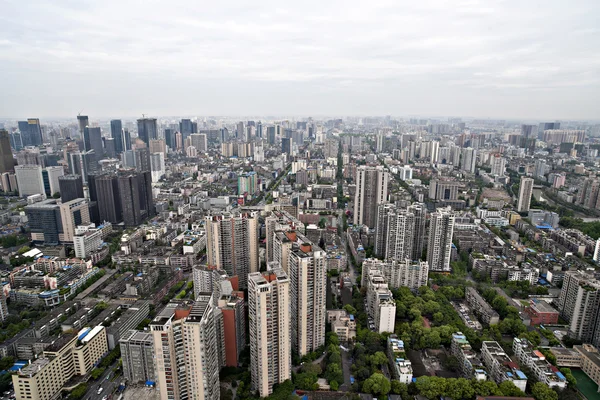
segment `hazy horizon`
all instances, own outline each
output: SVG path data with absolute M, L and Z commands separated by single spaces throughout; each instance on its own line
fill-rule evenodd
M 254 5 L 239 1 L 216 5 L 185 0 L 175 3 L 113 1 L 99 2 L 66 0 L 55 3 L 35 0 L 25 3 L 11 0 L 0 3 L 0 72 L 3 96 L 0 100 L 0 118 L 74 118 L 81 111 L 93 120 L 132 116 L 220 116 L 251 115 L 356 116 L 413 115 L 425 118 L 439 116 L 517 120 L 600 120 L 600 30 L 597 26 L 600 2 L 592 0 L 561 1 L 469 0 L 449 3 L 441 0 L 427 0 L 416 3 L 391 1 L 361 2 L 307 2 L 288 4 L 268 0 Z

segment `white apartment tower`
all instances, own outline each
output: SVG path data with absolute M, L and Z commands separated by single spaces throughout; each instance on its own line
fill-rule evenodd
M 265 275 L 255 272 L 248 275 L 248 301 L 250 348 L 250 362 L 252 390 L 257 391 L 260 397 L 266 397 L 271 394 L 273 385 L 291 379 L 291 326 L 290 281 L 287 275 L 282 269 L 278 268 Z
M 206 217 L 207 255 L 207 265 L 225 270 L 229 276 L 238 276 L 241 289 L 247 288 L 247 279 L 248 273 L 259 271 L 259 258 L 258 243 L 259 235 L 257 214 L 252 212 L 235 214 L 224 212 Z
M 495 153 L 491 158 L 491 175 L 494 176 L 503 176 L 505 172 L 505 168 L 506 160 L 500 155 L 502 154 Z
M 150 326 L 153 337 L 157 382 L 161 400 L 216 400 L 220 399 L 219 374 L 219 347 L 217 341 L 218 333 L 215 307 L 210 293 L 200 294 L 195 302 L 190 306 L 185 305 L 169 304 L 156 316 Z
M 453 231 L 454 229 L 455 217 L 450 208 L 445 209 L 439 209 L 431 215 L 427 253 L 427 259 L 429 266 L 429 270 L 435 272 L 450 272 L 450 263 Z
M 327 272 L 326 261 L 326 253 L 316 246 L 310 243 L 305 243 L 294 247 L 290 254 L 288 267 L 291 286 L 291 293 L 290 300 L 292 309 L 291 310 L 292 346 L 300 357 L 316 350 L 325 343 L 326 301 Z
M 534 181 L 532 178 L 522 177 L 521 176 L 517 210 L 519 212 L 526 212 L 530 210 L 531 197 L 532 197 Z
M 370 228 L 374 228 L 376 224 L 377 212 L 377 206 L 385 201 L 388 196 L 389 173 L 381 166 L 361 166 L 357 168 L 356 179 L 356 191 L 354 205 L 354 225 L 365 225 Z

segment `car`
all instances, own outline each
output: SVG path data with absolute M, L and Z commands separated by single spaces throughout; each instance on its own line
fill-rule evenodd
M 97 392 L 98 396 L 99 395 L 102 393 L 103 389 L 104 388 L 100 387 Z

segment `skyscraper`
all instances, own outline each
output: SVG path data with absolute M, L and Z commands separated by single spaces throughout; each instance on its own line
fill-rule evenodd
M 76 174 L 71 174 L 69 175 L 63 175 L 58 178 L 59 185 L 59 189 L 61 196 L 62 202 L 67 202 L 79 198 L 84 198 L 83 184 L 81 176 Z
M 455 217 L 450 208 L 445 209 L 439 209 L 431 215 L 427 253 L 427 261 L 429 265 L 429 271 L 438 272 L 450 272 L 450 263 L 452 244 L 452 239 L 455 221 Z
M 235 215 L 227 212 L 206 216 L 207 256 L 207 264 L 226 271 L 231 276 L 239 276 L 240 288 L 246 288 L 248 273 L 259 271 L 258 244 L 258 216 L 254 213 L 244 213 Z
M 519 195 L 517 207 L 517 212 L 528 212 L 530 209 L 531 198 L 533 191 L 534 180 L 533 179 L 522 176 L 520 182 Z
M 268 143 L 272 145 L 275 144 L 276 139 L 275 128 L 274 126 L 268 126 L 267 129 L 267 139 Z
M 203 153 L 207 151 L 208 149 L 207 139 L 207 135 L 205 134 L 193 134 L 188 137 L 190 137 L 192 146 L 194 146 L 199 153 Z
M 167 128 L 164 132 L 166 146 L 170 149 L 172 150 L 176 150 L 177 146 L 175 138 L 175 131 L 176 130 Z
M 19 121 L 18 124 L 19 130 L 21 134 L 21 138 L 23 146 L 38 146 L 43 143 L 42 136 L 41 128 L 39 119 L 35 118 L 30 118 L 25 121 Z
M 128 129 L 124 129 L 123 132 L 123 151 L 130 150 L 132 149 L 131 140 L 131 135 Z
M 278 268 L 263 276 L 258 272 L 251 273 L 248 277 L 248 296 L 250 351 L 251 386 L 253 391 L 258 391 L 260 397 L 266 397 L 271 394 L 273 385 L 291 379 L 291 355 L 290 280 L 282 268 Z
M 135 169 L 140 172 L 146 172 L 151 171 L 150 154 L 150 150 L 146 147 L 142 148 L 136 148 L 134 152 L 135 158 Z
M 96 162 L 100 161 L 104 156 L 104 152 L 102 138 L 101 129 L 98 127 L 86 127 L 84 130 L 84 143 L 85 151 L 94 151 L 95 157 Z
M 45 190 L 42 172 L 42 167 L 39 165 L 15 165 L 15 171 L 19 192 L 19 196 L 22 197 L 38 194 L 44 194 Z
M 491 175 L 494 176 L 503 176 L 505 172 L 505 168 L 506 160 L 500 155 L 502 154 L 495 153 L 491 158 Z
M 239 139 L 243 139 L 245 138 L 245 134 L 244 123 L 245 122 L 241 121 L 237 123 L 236 128 L 236 138 Z
M 89 126 L 89 121 L 88 116 L 82 115 L 78 115 L 77 118 L 79 126 L 79 132 L 81 137 L 85 136 L 84 135 L 84 129 Z
M 0 132 L 0 174 L 5 172 L 14 171 L 14 161 L 12 152 L 11 147 L 9 135 L 7 131 L 2 129 Z
M 216 313 L 211 294 L 204 293 L 199 295 L 191 307 L 168 304 L 154 319 L 149 326 L 153 336 L 156 371 L 161 400 L 179 399 L 184 400 L 218 400 L 220 396 L 219 376 L 218 331 Z
M 158 138 L 157 119 L 155 118 L 142 118 L 137 120 L 138 132 L 138 137 L 142 140 L 148 145 L 150 140 Z
M 154 367 L 154 344 L 152 334 L 146 331 L 129 330 L 119 341 L 122 357 L 123 375 L 130 384 L 146 383 L 148 381 L 156 382 L 156 375 Z
M 110 120 L 111 132 L 111 136 L 115 141 L 115 151 L 117 155 L 123 152 L 124 148 L 123 134 L 122 129 L 122 120 Z
M 25 207 L 25 211 L 28 217 L 32 240 L 38 242 L 42 242 L 47 245 L 54 245 L 66 242 L 73 242 L 76 226 L 89 224 L 90 222 L 88 203 L 86 199 L 76 199 L 65 203 L 57 204 L 57 200 L 53 199 L 49 199 L 44 201 L 32 204 Z
M 292 347 L 300 357 L 316 350 L 325 343 L 326 298 L 327 278 L 326 255 L 324 251 L 310 242 L 306 242 L 300 245 L 296 245 L 289 255 L 289 263 L 288 267 L 291 293 L 290 299 L 291 307 Z
M 136 226 L 141 224 L 143 220 L 154 215 L 154 206 L 152 194 L 152 184 L 151 173 L 149 170 L 143 172 L 123 171 L 119 173 L 118 180 L 119 193 L 122 210 L 122 215 L 123 221 L 126 226 Z
M 477 151 L 474 149 L 469 147 L 462 149 L 461 170 L 471 173 L 475 173 L 477 157 Z
M 97 203 L 99 221 L 106 221 L 117 224 L 123 221 L 122 212 L 121 199 L 119 189 L 118 179 L 116 174 L 101 174 L 97 175 L 91 174 L 88 177 L 88 183 L 90 200 Z
M 48 167 L 42 170 L 42 177 L 44 182 L 44 186 L 45 192 L 48 197 L 52 196 L 60 191 L 59 184 L 59 178 L 64 175 L 64 170 L 62 166 L 60 167 Z
M 180 130 L 179 130 L 182 134 L 184 140 L 188 137 L 193 133 L 194 133 L 192 121 L 189 119 L 182 119 L 180 123 Z
M 374 228 L 377 221 L 377 206 L 381 203 L 387 200 L 389 177 L 389 173 L 381 166 L 374 167 L 370 166 L 362 166 L 357 169 L 356 191 L 354 205 L 354 225 L 365 225 L 370 228 Z
M 282 153 L 288 154 L 291 154 L 291 139 L 289 138 L 283 138 L 281 139 Z

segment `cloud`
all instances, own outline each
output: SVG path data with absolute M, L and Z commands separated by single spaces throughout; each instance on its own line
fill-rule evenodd
M 566 5 L 563 1 L 473 0 L 450 2 L 441 0 L 403 1 L 312 1 L 283 3 L 272 0 L 248 3 L 240 0 L 223 3 L 185 0 L 170 1 L 28 1 L 6 0 L 0 4 L 0 70 L 3 92 L 0 107 L 2 116 L 68 116 L 85 107 L 91 115 L 138 115 L 149 106 L 159 114 L 229 114 L 418 114 L 529 117 L 543 109 L 530 100 L 541 90 L 553 96 L 553 102 L 544 101 L 543 118 L 594 118 L 600 96 L 600 31 L 595 27 L 600 5 L 596 0 L 576 0 Z M 364 96 L 376 97 L 365 106 Z M 482 102 L 482 95 L 495 101 Z

